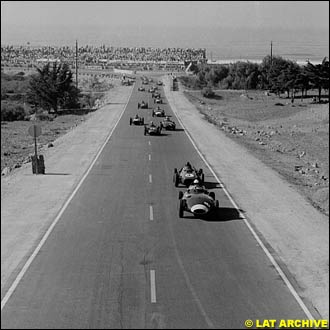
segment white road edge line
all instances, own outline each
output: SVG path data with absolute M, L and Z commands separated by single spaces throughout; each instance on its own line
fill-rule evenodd
M 150 270 L 150 280 L 151 296 L 151 303 L 156 303 L 156 291 L 155 274 L 155 270 Z
M 125 106 L 120 116 L 115 125 L 109 134 L 89 167 L 68 199 L 65 203 L 52 223 L 42 238 L 38 245 L 21 270 L 1 301 L 1 312 L 4 307 L 8 301 L 31 264 L 46 241 L 49 236 L 62 215 L 69 204 L 84 181 L 97 160 L 99 156 L 102 152 L 105 146 L 108 142 L 123 115 L 126 109 L 133 92 L 134 88 L 133 85 L 131 93 Z
M 310 320 L 315 320 L 311 313 L 285 274 L 279 265 L 266 247 L 261 240 L 258 235 L 241 212 L 238 207 L 236 203 L 231 196 L 221 181 L 213 170 L 197 147 L 194 141 L 188 132 L 186 128 L 181 120 L 178 116 L 176 112 L 172 109 L 173 112 L 177 118 L 180 124 L 184 129 L 184 131 L 193 145 L 197 152 L 201 158 L 205 163 L 220 185 L 231 202 L 238 212 L 240 216 L 244 221 L 244 222 L 254 237 L 263 250 L 266 255 L 277 271 L 293 296 L 306 315 Z
M 149 216 L 150 221 L 153 221 L 154 220 L 153 211 L 153 207 L 151 204 L 149 207 L 149 212 L 150 218 Z
M 149 174 L 149 183 L 152 183 L 152 176 L 153 175 Z

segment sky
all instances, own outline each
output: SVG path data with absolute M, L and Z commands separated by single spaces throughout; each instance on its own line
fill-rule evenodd
M 329 1 L 1 1 L 1 36 L 12 26 L 31 27 L 37 26 L 44 29 L 58 25 L 71 27 L 88 26 L 97 26 L 103 28 L 118 26 L 137 26 L 200 27 L 220 27 L 253 28 L 259 29 L 270 28 L 329 29 Z

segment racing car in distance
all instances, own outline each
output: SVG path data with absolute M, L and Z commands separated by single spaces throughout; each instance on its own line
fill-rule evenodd
M 150 87 L 148 90 L 149 93 L 153 93 L 157 90 L 153 87 Z
M 165 110 L 160 108 L 158 105 L 156 109 L 153 109 L 152 114 L 153 118 L 154 116 L 159 117 L 165 117 Z
M 170 119 L 170 116 L 166 116 L 161 122 L 162 126 L 165 130 L 175 130 L 176 128 L 176 123 Z
M 139 108 L 144 109 L 148 109 L 148 103 L 143 101 L 140 103 L 138 103 L 138 109 L 141 109 Z
M 161 98 L 159 96 L 158 98 L 154 98 L 154 103 L 158 104 L 162 104 L 163 102 Z
M 160 98 L 161 96 L 161 94 L 159 92 L 155 91 L 152 93 L 152 98 Z
M 141 85 L 138 89 L 138 91 L 145 91 L 145 88 L 142 86 Z
M 158 81 L 157 84 L 157 85 L 162 86 L 163 85 L 162 81 Z
M 196 168 L 192 167 L 190 163 L 188 162 L 180 169 L 178 171 L 176 167 L 174 170 L 173 181 L 175 185 L 177 188 L 180 183 L 188 187 L 190 185 L 194 182 L 193 181 L 197 179 L 200 183 L 204 183 L 204 174 L 202 169 L 197 170 Z
M 189 187 L 184 194 L 181 190 L 179 193 L 179 217 L 182 218 L 184 217 L 184 211 L 192 213 L 195 217 L 208 215 L 219 207 L 219 201 L 215 199 L 215 192 L 209 192 L 203 187 L 197 185 L 195 186 Z
M 139 117 L 137 114 L 134 118 L 130 118 L 130 125 L 134 124 L 135 125 L 144 125 L 144 119 L 143 117 Z
M 161 124 L 157 126 L 152 122 L 148 125 L 145 125 L 144 130 L 144 135 L 161 135 L 162 125 L 163 124 Z

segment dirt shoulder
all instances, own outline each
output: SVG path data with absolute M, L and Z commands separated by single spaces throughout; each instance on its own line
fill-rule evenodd
M 186 96 L 205 117 L 210 122 L 216 125 L 229 137 L 248 150 L 257 158 L 277 172 L 316 208 L 325 214 L 329 216 L 329 104 L 315 104 L 311 103 L 312 98 L 302 99 L 296 99 L 293 105 L 288 99 L 273 95 L 265 94 L 260 91 L 235 91 L 221 90 L 216 92 L 216 99 L 208 99 L 201 97 L 200 91 L 185 91 Z
M 180 119 L 201 152 L 244 213 L 248 220 L 266 242 L 277 261 L 281 264 L 283 269 L 287 269 L 287 274 L 298 292 L 308 306 L 312 306 L 325 318 L 329 318 L 329 271 L 328 267 L 329 239 L 328 217 L 317 210 L 280 175 L 251 154 L 251 152 L 230 138 L 220 129 L 207 121 L 192 103 L 188 101 L 182 91 L 171 92 L 169 88 L 169 76 L 164 79 L 166 96 L 173 110 Z

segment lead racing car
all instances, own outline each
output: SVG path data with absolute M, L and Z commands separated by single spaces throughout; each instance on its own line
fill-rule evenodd
M 144 125 L 144 119 L 143 117 L 139 117 L 137 114 L 134 118 L 130 118 L 130 125 Z
M 144 135 L 161 135 L 162 128 L 162 124 L 161 124 L 157 126 L 152 122 L 148 125 L 145 125 L 144 130 Z
M 189 187 L 186 192 L 179 191 L 179 217 L 182 218 L 184 217 L 184 212 L 188 212 L 192 213 L 195 217 L 208 215 L 213 211 L 219 208 L 219 201 L 215 199 L 215 192 L 209 192 L 202 186 L 198 184 Z
M 200 183 L 204 183 L 204 174 L 202 169 L 197 170 L 196 168 L 192 167 L 192 165 L 188 162 L 180 169 L 178 171 L 176 167 L 174 170 L 173 181 L 175 185 L 175 187 L 178 187 L 180 183 L 186 186 L 187 187 L 193 183 L 193 181 L 197 179 Z

